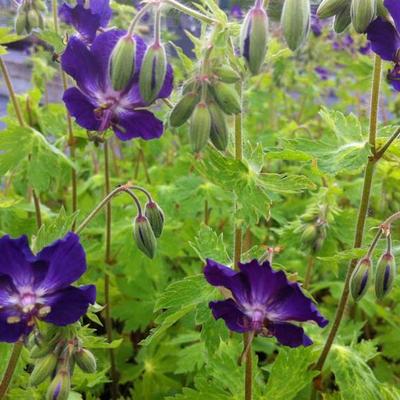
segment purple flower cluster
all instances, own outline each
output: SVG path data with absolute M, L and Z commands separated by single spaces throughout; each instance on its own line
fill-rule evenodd
M 8 236 L 3 236 L 0 241 L 0 341 L 15 342 L 22 336 L 28 335 L 32 330 L 37 320 L 42 320 L 56 325 L 63 326 L 74 323 L 87 312 L 89 304 L 94 304 L 96 297 L 96 289 L 94 285 L 76 287 L 70 285 L 79 279 L 86 270 L 86 262 L 85 253 L 79 241 L 79 237 L 73 233 L 69 233 L 63 238 L 46 247 L 35 256 L 30 250 L 27 237 L 23 236 L 17 239 L 13 239 Z
M 222 301 L 211 302 L 210 307 L 216 319 L 222 318 L 230 330 L 240 333 L 251 332 L 265 336 L 275 336 L 281 344 L 292 347 L 305 346 L 312 344 L 311 340 L 304 332 L 303 328 L 292 323 L 312 321 L 324 328 L 329 322 L 321 315 L 312 301 L 303 294 L 298 283 L 289 282 L 283 271 L 274 271 L 268 261 L 260 265 L 257 259 L 245 264 L 239 264 L 240 270 L 239 272 L 233 270 L 212 260 L 208 260 L 204 272 L 207 281 L 212 285 L 217 287 L 222 286 L 231 291 L 232 297 Z

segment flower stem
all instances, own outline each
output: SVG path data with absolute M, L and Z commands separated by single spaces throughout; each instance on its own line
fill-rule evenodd
M 149 9 L 153 7 L 153 4 L 151 3 L 147 3 L 144 7 L 139 10 L 132 20 L 129 26 L 128 31 L 128 35 L 132 35 L 134 33 L 134 29 L 136 25 L 143 17 L 149 10 Z
M 315 264 L 314 257 L 311 255 L 309 255 L 308 258 L 307 268 L 304 281 L 303 288 L 306 290 L 308 290 L 311 283 L 312 278 L 312 274 L 314 267 L 314 262 Z
M 368 160 L 366 167 L 360 205 L 357 222 L 353 247 L 355 249 L 361 247 L 363 239 L 366 220 L 373 177 L 375 164 L 377 160 L 375 157 L 376 153 L 376 142 L 379 96 L 381 77 L 381 69 L 382 65 L 380 57 L 376 55 L 375 58 L 371 97 L 370 121 L 369 134 L 369 144 L 371 149 L 372 155 Z M 345 310 L 349 297 L 349 289 L 350 279 L 358 259 L 354 259 L 349 262 L 343 290 L 336 313 L 335 319 L 333 323 L 327 339 L 320 356 L 314 368 L 319 371 L 322 371 L 324 365 L 337 333 L 344 315 Z M 316 391 L 315 386 L 313 389 L 312 398 L 315 398 Z
M 205 15 L 204 14 L 184 5 L 179 2 L 180 1 L 174 0 L 165 0 L 165 3 L 169 4 L 176 9 L 203 22 L 210 24 L 217 23 L 218 21 Z
M 252 359 L 251 342 L 249 345 L 250 347 L 246 355 L 245 376 L 245 400 L 252 400 L 252 377 L 253 373 L 252 368 Z M 244 335 L 244 341 L 247 346 L 247 342 L 252 341 L 252 337 L 251 339 L 249 332 Z
M 0 400 L 4 399 L 10 384 L 18 362 L 23 346 L 23 342 L 21 340 L 15 343 L 4 374 L 1 381 L 0 386 Z
M 112 343 L 112 324 L 111 315 L 110 292 L 110 281 L 108 271 L 105 271 L 104 284 L 105 308 L 105 324 L 108 343 Z M 112 263 L 111 248 L 111 238 L 112 232 L 111 227 L 112 217 L 111 202 L 106 202 L 106 219 L 105 242 L 105 262 L 106 266 L 110 266 Z M 118 387 L 115 355 L 113 349 L 109 349 L 109 353 L 111 369 L 110 371 L 111 379 L 111 396 L 112 400 L 116 400 L 118 396 Z M 109 152 L 108 143 L 105 140 L 104 145 L 104 163 L 105 185 L 105 192 L 106 196 L 110 194 L 111 190 L 110 185 Z
M 70 114 L 68 110 L 66 110 L 67 131 L 68 135 L 68 144 L 70 151 L 70 156 L 73 163 L 75 162 L 76 158 L 76 143 L 73 131 L 72 119 Z M 75 168 L 71 168 L 71 173 L 72 197 L 72 213 L 76 212 L 78 207 L 77 200 L 77 174 Z M 57 0 L 52 0 L 52 8 L 54 31 L 59 35 L 59 24 L 57 10 L 58 6 L 57 4 Z M 62 82 L 64 93 L 67 89 L 67 77 L 60 63 L 59 67 L 60 75 Z M 73 224 L 73 229 L 75 226 L 75 221 Z

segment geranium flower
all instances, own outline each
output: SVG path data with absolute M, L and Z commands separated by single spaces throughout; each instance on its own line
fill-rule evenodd
M 77 87 L 66 89 L 63 99 L 69 112 L 76 120 L 79 125 L 88 130 L 103 132 L 111 127 L 121 140 L 128 140 L 138 137 L 148 140 L 160 137 L 163 132 L 163 123 L 145 108 L 150 106 L 142 100 L 139 87 L 139 75 L 143 57 L 147 46 L 140 37 L 135 36 L 136 44 L 136 63 L 135 72 L 129 84 L 121 91 L 116 91 L 112 88 L 109 69 L 112 50 L 121 36 L 126 35 L 126 31 L 116 30 L 111 30 L 98 35 L 89 49 L 82 40 L 76 37 L 71 38 L 61 58 L 62 67 L 66 73 L 76 80 Z M 170 95 L 173 85 L 173 78 L 172 67 L 168 65 L 164 84 L 157 97 L 164 98 Z
M 371 49 L 383 59 L 394 63 L 393 68 L 388 73 L 387 77 L 391 85 L 398 91 L 400 91 L 400 2 L 397 0 L 385 0 L 384 4 L 391 15 L 395 24 L 394 25 L 383 18 L 379 17 L 370 24 L 367 30 L 367 37 L 371 44 Z
M 319 312 L 313 302 L 303 294 L 298 284 L 288 281 L 283 271 L 274 271 L 268 261 L 260 265 L 257 260 L 243 264 L 239 264 L 240 270 L 239 272 L 233 270 L 212 260 L 208 260 L 204 272 L 207 281 L 214 286 L 221 286 L 230 290 L 232 297 L 222 301 L 210 302 L 210 307 L 216 320 L 222 318 L 229 329 L 238 333 L 251 332 L 265 336 L 275 336 L 281 344 L 292 347 L 305 346 L 312 344 L 311 339 L 304 333 L 304 329 L 291 323 L 298 322 L 314 321 L 321 327 L 327 326 L 328 322 Z
M 35 256 L 30 250 L 27 237 L 23 236 L 17 239 L 13 239 L 8 236 L 0 237 L 0 341 L 11 342 L 16 342 L 21 336 L 29 334 L 33 328 L 37 319 L 61 326 L 69 325 L 75 322 L 86 313 L 89 305 L 95 303 L 96 289 L 94 285 L 76 287 L 70 285 L 80 278 L 86 270 L 86 264 L 85 253 L 79 241 L 79 237 L 73 233 L 69 233 L 63 238 L 46 247 Z
M 109 5 L 109 0 L 77 0 L 77 4 L 73 7 L 66 3 L 64 3 L 60 6 L 58 14 L 61 20 L 67 24 L 72 25 L 78 33 L 81 39 L 87 43 L 92 43 L 100 27 L 105 28 L 108 24 L 112 16 L 112 11 Z

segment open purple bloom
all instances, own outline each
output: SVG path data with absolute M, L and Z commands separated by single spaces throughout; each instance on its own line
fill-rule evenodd
M 136 63 L 135 72 L 128 85 L 121 91 L 115 91 L 111 84 L 109 69 L 111 54 L 119 38 L 125 35 L 126 31 L 118 30 L 110 30 L 98 35 L 89 49 L 82 40 L 76 37 L 71 38 L 61 58 L 61 64 L 64 71 L 76 81 L 77 87 L 67 89 L 63 95 L 63 99 L 69 112 L 76 120 L 79 125 L 88 130 L 101 132 L 112 128 L 119 139 L 124 140 L 140 137 L 146 140 L 160 137 L 163 132 L 163 123 L 146 109 L 150 104 L 144 102 L 140 94 L 139 81 L 139 74 L 146 45 L 140 37 L 135 36 L 136 44 Z M 168 65 L 164 84 L 156 98 L 164 98 L 170 95 L 173 85 L 173 78 L 172 67 Z
M 66 3 L 62 4 L 59 9 L 59 16 L 62 21 L 72 26 L 76 29 L 82 40 L 83 40 L 87 43 L 92 43 L 99 28 L 103 27 L 104 29 L 108 24 L 112 15 L 112 11 L 109 5 L 109 0 L 77 0 L 77 4 L 73 7 Z
M 397 0 L 385 0 L 384 4 L 393 18 L 395 25 L 393 25 L 385 19 L 381 17 L 379 17 L 370 24 L 367 30 L 367 37 L 371 44 L 372 51 L 378 54 L 382 59 L 393 62 L 394 64 L 393 68 L 388 73 L 388 79 L 393 87 L 398 91 L 400 91 L 400 2 Z
M 288 281 L 283 271 L 274 271 L 268 261 L 260 265 L 257 260 L 239 265 L 240 271 L 235 271 L 212 260 L 208 260 L 204 272 L 207 281 L 214 286 L 222 286 L 230 290 L 233 298 L 215 302 L 210 302 L 210 307 L 216 319 L 222 318 L 230 330 L 241 333 L 246 332 L 252 332 L 266 336 L 275 336 L 281 344 L 292 347 L 305 346 L 312 344 L 311 340 L 304 332 L 303 328 L 295 325 L 290 322 L 300 322 L 313 321 L 321 327 L 327 326 L 328 322 L 319 312 L 313 302 L 303 294 L 298 284 Z
M 63 326 L 76 322 L 80 317 L 86 313 L 89 305 L 95 303 L 96 293 L 96 288 L 92 285 L 76 287 L 70 285 L 80 278 L 86 270 L 86 264 L 85 253 L 79 241 L 79 237 L 73 233 L 68 233 L 65 237 L 46 247 L 35 256 L 30 250 L 27 237 L 23 236 L 17 239 L 13 239 L 8 236 L 3 236 L 0 241 L 0 341 L 15 342 L 22 336 L 30 333 L 37 318 L 56 325 Z

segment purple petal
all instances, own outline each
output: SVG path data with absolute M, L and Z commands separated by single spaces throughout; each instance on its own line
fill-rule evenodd
M 400 47 L 400 37 L 394 26 L 380 17 L 379 17 L 369 25 L 367 31 L 366 30 L 368 40 L 371 42 L 372 51 L 379 55 L 383 59 L 389 61 L 395 61 L 397 51 Z
M 44 279 L 40 284 L 40 288 L 44 290 L 47 293 L 51 293 L 64 288 L 79 279 L 86 270 L 86 258 L 84 250 L 80 243 L 79 238 L 76 234 L 70 232 L 62 239 L 56 241 L 52 244 L 44 248 L 37 256 L 39 261 L 48 264 L 48 271 Z
M 288 346 L 293 348 L 301 346 L 308 346 L 313 343 L 311 339 L 305 334 L 303 328 L 291 324 L 283 323 L 274 323 L 269 326 L 269 331 L 272 335 L 276 337 L 279 342 L 283 345 Z
M 98 62 L 96 59 L 86 46 L 85 43 L 78 38 L 74 36 L 69 39 L 66 49 L 61 57 L 61 63 L 63 70 L 75 80 L 79 88 L 86 94 L 93 96 L 100 91 L 101 91 L 105 84 L 105 76 L 101 74 L 103 71 L 99 67 Z
M 50 306 L 51 310 L 47 317 L 43 319 L 47 322 L 60 326 L 64 326 L 78 321 L 87 311 L 89 304 L 94 304 L 96 296 L 96 289 L 94 285 L 78 287 L 80 288 L 70 286 L 49 296 L 45 296 L 46 305 Z
M 151 112 L 145 110 L 131 111 L 126 110 L 118 114 L 118 120 L 114 129 L 118 138 L 124 141 L 139 137 L 145 140 L 149 140 L 160 137 L 163 132 L 163 123 L 155 117 Z
M 400 31 L 400 4 L 398 0 L 384 0 L 384 4 L 386 8 L 387 8 L 393 19 L 395 23 L 397 30 Z
M 7 323 L 7 318 L 11 315 L 5 311 L 0 311 L 0 342 L 14 343 L 19 340 L 22 335 L 28 335 L 34 327 L 27 325 L 26 321 L 22 320 L 18 323 Z
M 169 97 L 173 89 L 173 72 L 172 68 L 170 64 L 167 65 L 167 70 L 165 78 L 164 83 L 157 97 L 158 98 L 165 98 Z
M 69 112 L 71 116 L 75 118 L 77 123 L 84 128 L 88 130 L 98 130 L 102 121 L 96 118 L 95 110 L 98 106 L 92 103 L 92 99 L 84 94 L 77 88 L 69 88 L 64 92 L 63 99 Z
M 214 302 L 210 302 L 209 305 L 212 311 L 214 318 L 217 319 L 222 318 L 225 322 L 226 326 L 231 330 L 240 333 L 242 333 L 251 330 L 245 327 L 251 327 L 247 317 L 240 311 L 237 305 L 233 299 L 226 299 L 228 300 Z
M 108 24 L 112 16 L 112 10 L 109 4 L 109 0 L 91 0 L 90 3 L 90 8 L 94 14 L 96 14 L 100 16 L 100 26 L 105 28 Z

